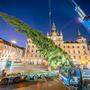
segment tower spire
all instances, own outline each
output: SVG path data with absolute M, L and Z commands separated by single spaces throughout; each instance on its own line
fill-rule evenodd
M 61 29 L 60 34 L 60 36 L 63 36 L 62 31 Z
M 80 30 L 78 28 L 78 36 L 81 36 Z
M 81 43 L 85 43 L 84 42 L 86 43 L 86 37 L 85 39 L 81 34 L 79 28 L 78 31 L 77 42 Z
M 51 31 L 56 31 L 56 26 L 53 20 Z

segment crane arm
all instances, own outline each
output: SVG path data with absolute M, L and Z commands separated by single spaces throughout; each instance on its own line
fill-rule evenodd
M 74 0 L 72 0 L 72 2 L 75 6 L 75 10 L 79 15 L 82 20 L 86 17 L 86 15 L 83 11 Z

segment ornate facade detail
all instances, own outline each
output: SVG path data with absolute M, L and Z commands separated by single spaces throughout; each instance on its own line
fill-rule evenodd
M 47 36 L 48 38 L 52 39 L 55 44 L 59 47 L 61 48 L 69 54 L 72 60 L 77 62 L 77 61 L 82 64 L 86 64 L 90 63 L 90 49 L 87 47 L 90 47 L 90 46 L 88 46 L 86 39 L 87 38 L 82 37 L 80 32 L 78 29 L 78 33 L 76 42 L 64 42 L 63 37 L 62 31 L 61 33 L 60 31 L 60 36 L 58 33 L 56 29 L 55 23 L 54 25 L 53 23 L 50 34 Z

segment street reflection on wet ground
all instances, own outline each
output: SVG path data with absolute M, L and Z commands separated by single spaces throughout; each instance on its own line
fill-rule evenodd
M 0 90 L 68 90 L 67 87 L 64 86 L 60 81 L 56 80 L 52 80 L 48 81 L 36 82 L 22 82 L 17 84 L 13 84 L 11 85 L 12 84 L 8 85 L 2 85 L 0 86 Z

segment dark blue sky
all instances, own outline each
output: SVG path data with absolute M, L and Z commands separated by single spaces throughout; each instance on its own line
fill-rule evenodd
M 27 23 L 32 27 L 38 30 L 40 30 L 45 34 L 50 31 L 49 28 L 49 19 L 48 15 L 49 9 L 48 2 L 50 1 L 46 0 L 0 0 L 0 11 L 2 11 L 14 16 L 15 16 L 21 19 Z M 62 28 L 63 29 L 62 31 L 64 35 L 64 39 L 67 40 L 75 40 L 75 36 L 76 38 L 78 28 L 79 28 L 82 35 L 87 38 L 90 39 L 90 32 L 87 30 L 81 25 L 80 24 L 77 20 L 78 15 L 77 14 L 74 10 L 74 9 L 71 4 L 70 0 L 50 0 L 52 1 L 51 6 L 52 4 L 52 21 L 54 20 L 55 24 L 56 22 L 57 29 L 59 32 Z M 76 0 L 78 4 L 83 10 L 87 15 L 90 15 L 90 0 Z M 1 24 L 0 26 L 0 30 L 2 29 L 9 30 L 9 28 L 3 26 L 5 26 L 4 24 L 2 25 L 1 23 L 3 22 L 1 19 L 0 24 Z

